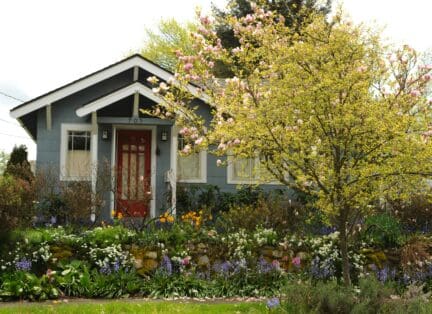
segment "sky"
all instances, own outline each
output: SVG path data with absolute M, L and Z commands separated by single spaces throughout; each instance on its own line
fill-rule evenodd
M 180 21 L 192 20 L 195 15 L 195 9 L 198 5 L 205 11 L 209 11 L 212 2 L 221 7 L 227 0 L 159 0 L 155 1 L 133 0 L 112 1 L 108 0 L 0 0 L 0 149 L 10 152 L 15 144 L 25 144 L 29 149 L 29 159 L 35 159 L 36 155 L 34 143 L 16 121 L 9 117 L 9 110 L 21 102 L 3 95 L 4 93 L 24 101 L 33 98 L 124 58 L 128 53 L 138 51 L 145 43 L 145 29 L 155 27 L 160 19 L 173 17 Z M 432 11 L 432 1 L 428 0 L 345 0 L 343 4 L 346 12 L 351 16 L 354 22 L 374 23 L 379 27 L 387 26 L 383 34 L 388 40 L 396 44 L 408 44 L 419 50 L 427 50 L 432 48 L 432 37 L 428 33 L 429 15 Z

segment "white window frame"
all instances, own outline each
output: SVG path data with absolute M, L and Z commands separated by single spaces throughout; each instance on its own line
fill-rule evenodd
M 234 184 L 255 185 L 282 185 L 282 183 L 275 179 L 272 181 L 262 181 L 259 174 L 257 178 L 255 179 L 243 180 L 239 180 L 234 178 L 234 168 L 233 164 L 236 158 L 232 155 L 228 155 L 227 160 L 227 184 Z M 259 156 L 254 157 L 255 164 L 258 164 L 258 172 L 261 165 L 259 157 Z M 240 158 L 243 159 L 253 159 L 251 158 Z
M 61 123 L 61 133 L 60 156 L 60 181 L 91 181 L 92 177 L 92 170 L 87 177 L 75 177 L 66 175 L 66 161 L 68 149 L 68 131 L 85 131 L 92 132 L 92 124 L 77 124 Z M 91 140 L 90 149 L 90 156 L 93 156 L 94 150 L 95 148 Z
M 200 178 L 190 179 L 179 179 L 177 176 L 179 172 L 178 165 L 177 163 L 179 158 L 182 158 L 179 154 L 178 146 L 178 142 L 180 137 L 177 135 L 178 136 L 173 136 L 173 140 L 175 139 L 177 157 L 176 160 L 176 181 L 180 183 L 207 183 L 207 151 L 203 150 L 199 152 L 200 168 L 200 172 L 201 176 Z
M 234 156 L 230 155 L 227 158 L 227 183 L 230 184 L 247 184 L 251 185 L 255 184 L 259 184 L 259 178 L 255 179 L 243 180 L 235 179 L 234 176 L 234 163 L 236 158 Z M 259 157 L 254 157 L 255 163 L 259 162 Z M 243 159 L 253 159 L 251 158 L 240 158 Z

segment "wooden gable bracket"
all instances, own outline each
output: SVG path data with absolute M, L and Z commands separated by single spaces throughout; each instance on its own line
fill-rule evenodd
M 133 107 L 133 112 L 132 117 L 137 118 L 139 117 L 139 92 L 135 92 L 134 96 Z M 139 67 L 135 66 L 133 69 L 133 81 L 136 82 L 138 81 L 139 77 Z
M 48 104 L 46 107 L 46 127 L 48 131 L 51 131 L 52 127 L 52 111 L 51 104 Z
M 134 118 L 138 118 L 139 116 L 139 92 L 135 92 L 134 94 L 133 109 L 133 113 L 132 115 Z

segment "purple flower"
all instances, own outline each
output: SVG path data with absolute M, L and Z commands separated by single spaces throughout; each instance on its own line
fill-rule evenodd
M 313 278 L 318 279 L 328 279 L 334 276 L 336 271 L 335 270 L 334 261 L 331 259 L 326 259 L 321 262 L 319 257 L 317 256 L 312 260 L 311 269 L 311 274 Z
M 276 297 L 272 298 L 267 301 L 267 307 L 270 309 L 272 309 L 280 306 L 280 300 Z
M 113 270 L 114 272 L 118 272 L 120 268 L 120 264 L 118 260 L 117 259 L 113 266 Z
M 383 267 L 385 268 L 379 269 L 376 273 L 377 279 L 383 283 L 388 281 L 389 280 L 394 280 L 396 276 L 396 271 L 393 267 L 393 269 L 391 269 L 387 266 Z
M 17 270 L 25 271 L 29 271 L 30 270 L 32 266 L 32 262 L 31 261 L 26 259 L 27 258 L 24 258 L 14 264 Z
M 109 265 L 105 264 L 100 268 L 99 272 L 100 270 L 100 274 L 101 273 L 105 275 L 107 275 L 111 274 L 111 269 Z
M 260 257 L 257 264 L 257 269 L 259 273 L 261 273 L 265 274 L 273 270 L 274 269 L 274 265 L 272 263 L 268 263 L 263 257 Z
M 170 259 L 167 255 L 164 255 L 162 258 L 161 265 L 161 269 L 169 275 L 172 275 L 173 268 L 172 263 Z

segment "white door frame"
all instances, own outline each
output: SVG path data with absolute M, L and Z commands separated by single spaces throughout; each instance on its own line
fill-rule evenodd
M 114 209 L 115 207 L 115 196 L 113 191 L 116 189 L 117 180 L 115 171 L 114 170 L 116 166 L 117 160 L 117 130 L 151 130 L 151 186 L 152 198 L 150 202 L 150 218 L 154 218 L 156 214 L 156 170 L 157 162 L 156 164 L 157 136 L 156 137 L 157 130 L 157 126 L 139 125 L 112 125 L 112 140 L 111 163 L 111 174 L 113 187 L 111 194 L 111 208 Z

